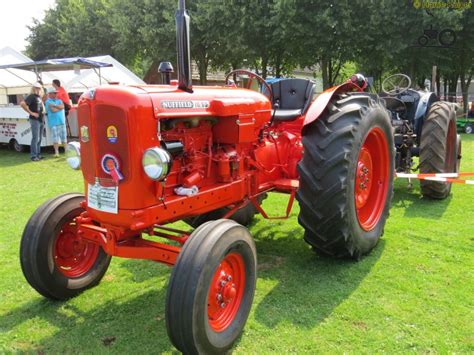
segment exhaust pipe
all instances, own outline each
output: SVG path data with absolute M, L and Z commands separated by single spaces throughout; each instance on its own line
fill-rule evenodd
M 190 39 L 189 34 L 190 18 L 185 8 L 185 0 L 179 0 L 179 5 L 176 15 L 177 52 L 178 87 L 182 90 L 189 92 L 193 92 L 192 87 L 191 67 L 190 52 Z

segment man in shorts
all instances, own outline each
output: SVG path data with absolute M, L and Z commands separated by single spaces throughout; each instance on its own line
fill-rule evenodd
M 47 88 L 48 97 L 44 104 L 46 108 L 48 125 L 51 131 L 54 149 L 55 151 L 55 157 L 59 157 L 59 145 L 63 144 L 64 149 L 66 149 L 67 141 L 66 134 L 65 115 L 64 104 L 61 100 L 56 97 L 57 93 L 55 88 Z

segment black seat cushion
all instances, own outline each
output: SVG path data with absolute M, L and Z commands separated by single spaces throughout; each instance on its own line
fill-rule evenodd
M 279 121 L 291 121 L 295 119 L 302 114 L 302 110 L 300 109 L 290 110 L 278 109 L 273 111 L 274 116 L 274 120 Z
M 295 119 L 306 111 L 312 99 L 314 88 L 314 83 L 310 80 L 293 78 L 291 79 L 285 79 L 271 84 L 273 99 L 273 105 L 278 104 L 278 107 L 275 113 L 274 120 L 279 121 L 287 121 Z

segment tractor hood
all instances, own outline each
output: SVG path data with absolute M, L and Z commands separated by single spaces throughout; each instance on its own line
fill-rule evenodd
M 141 89 L 149 94 L 153 104 L 155 117 L 160 118 L 186 117 L 205 116 L 236 116 L 244 114 L 250 114 L 266 112 L 271 113 L 271 102 L 263 95 L 254 91 L 236 88 L 211 86 L 202 87 L 194 86 L 193 93 L 189 93 L 172 86 L 144 86 L 139 89 Z

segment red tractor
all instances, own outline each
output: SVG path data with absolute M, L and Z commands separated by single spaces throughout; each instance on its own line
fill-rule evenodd
M 251 308 L 256 284 L 256 247 L 246 226 L 257 211 L 265 218 L 270 218 L 261 207 L 262 200 L 270 191 L 290 195 L 285 217 L 289 215 L 295 196 L 300 205 L 299 222 L 305 230 L 304 239 L 318 252 L 338 257 L 360 258 L 375 246 L 383 232 L 392 197 L 394 173 L 394 141 L 389 114 L 377 96 L 362 92 L 366 81 L 357 76 L 343 84 L 325 91 L 312 103 L 313 86 L 311 82 L 297 79 L 277 83 L 271 87 L 259 75 L 243 70 L 230 72 L 227 87 L 193 87 L 190 80 L 189 18 L 184 8 L 184 0 L 180 0 L 177 16 L 178 81 L 156 86 L 105 86 L 84 92 L 78 106 L 80 141 L 69 145 L 67 153 L 68 165 L 83 172 L 85 194 L 65 194 L 49 200 L 39 207 L 27 223 L 22 237 L 20 254 L 23 273 L 32 287 L 47 298 L 61 300 L 70 298 L 99 283 L 107 269 L 112 256 L 152 260 L 173 266 L 166 297 L 166 322 L 168 334 L 173 344 L 184 353 L 219 353 L 229 349 L 242 331 Z M 264 94 L 236 86 L 230 78 L 246 76 L 245 84 L 257 81 Z M 192 234 L 166 225 L 182 219 L 195 228 Z

